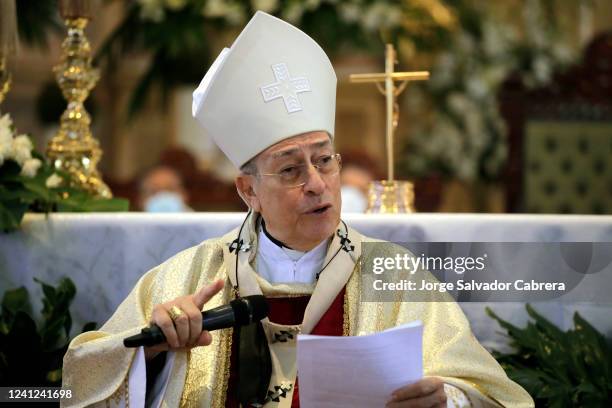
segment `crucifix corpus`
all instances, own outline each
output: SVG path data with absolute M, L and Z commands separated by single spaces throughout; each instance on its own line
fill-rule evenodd
M 369 199 L 368 212 L 414 212 L 412 184 L 405 182 L 404 185 L 394 182 L 394 133 L 399 121 L 399 106 L 396 98 L 403 92 L 410 81 L 416 81 L 429 80 L 429 71 L 399 72 L 394 71 L 397 62 L 397 55 L 392 44 L 387 44 L 385 55 L 385 73 L 351 74 L 349 78 L 352 83 L 375 83 L 378 89 L 386 97 L 386 145 L 387 167 L 387 180 L 371 186 Z M 381 190 L 380 194 L 376 194 L 376 189 Z M 410 195 L 409 199 L 400 197 Z
M 398 124 L 399 114 L 399 106 L 397 102 L 397 98 L 404 90 L 410 81 L 420 81 L 429 79 L 429 71 L 400 72 L 394 72 L 394 67 L 397 63 L 397 58 L 396 53 L 392 44 L 387 44 L 385 56 L 385 73 L 350 74 L 350 81 L 354 83 L 375 83 L 380 92 L 385 95 L 386 101 L 386 143 L 387 163 L 388 181 L 394 180 L 394 171 L 393 138 L 395 130 Z M 398 85 L 396 85 L 396 81 L 403 81 Z

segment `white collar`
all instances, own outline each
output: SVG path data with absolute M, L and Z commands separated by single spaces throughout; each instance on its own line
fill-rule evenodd
M 329 239 L 324 240 L 310 251 L 304 252 L 278 246 L 265 234 L 262 227 L 259 232 L 258 237 L 257 265 L 256 269 L 258 274 L 267 280 L 271 283 L 278 283 L 282 282 L 287 283 L 295 282 L 306 283 L 313 283 L 316 279 L 316 275 L 320 270 L 326 255 Z

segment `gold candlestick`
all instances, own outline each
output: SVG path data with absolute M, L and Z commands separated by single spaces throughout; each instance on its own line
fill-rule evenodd
M 97 140 L 93 138 L 90 128 L 91 119 L 83 104 L 99 78 L 99 71 L 91 66 L 91 50 L 89 42 L 85 35 L 84 30 L 88 23 L 87 16 L 76 17 L 77 11 L 88 15 L 88 2 L 81 0 L 62 0 L 60 4 L 60 9 L 69 33 L 62 44 L 63 53 L 60 64 L 54 67 L 56 78 L 64 97 L 68 101 L 68 105 L 60 120 L 60 129 L 50 141 L 47 148 L 47 155 L 53 164 L 55 168 L 67 171 L 72 175 L 72 184 L 83 188 L 95 195 L 104 198 L 111 198 L 112 194 L 107 185 L 103 182 L 97 169 L 97 165 L 102 155 L 102 151 Z
M 394 68 L 397 63 L 397 56 L 392 44 L 386 44 L 385 60 L 385 73 L 359 74 L 350 74 L 350 81 L 356 83 L 375 83 L 378 89 L 386 97 L 386 143 L 387 171 L 388 175 L 387 180 L 371 182 L 369 190 L 367 213 L 407 213 L 414 212 L 414 194 L 412 182 L 394 180 L 394 134 L 399 121 L 399 106 L 396 99 L 404 90 L 410 81 L 419 81 L 429 79 L 429 71 L 405 72 L 394 72 Z M 402 81 L 398 86 L 395 81 Z M 384 83 L 384 87 L 380 83 Z
M 414 203 L 414 192 L 413 183 L 407 181 L 387 180 L 372 181 L 369 186 L 368 197 L 368 202 L 367 213 L 411 213 L 415 212 Z

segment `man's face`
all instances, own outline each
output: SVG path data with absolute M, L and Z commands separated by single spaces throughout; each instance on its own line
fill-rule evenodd
M 236 182 L 238 188 L 252 209 L 261 213 L 266 223 L 266 229 L 277 239 L 296 250 L 310 250 L 325 239 L 332 235 L 340 220 L 341 197 L 340 192 L 340 173 L 322 175 L 311 165 L 323 157 L 334 153 L 333 146 L 327 132 L 317 131 L 296 136 L 277 143 L 258 155 L 255 160 L 259 176 L 239 176 Z M 295 165 L 305 165 L 308 174 L 302 187 L 286 187 L 277 176 L 268 176 L 264 174 L 278 174 Z

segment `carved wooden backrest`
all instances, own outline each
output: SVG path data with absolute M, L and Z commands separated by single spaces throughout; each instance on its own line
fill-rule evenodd
M 527 92 L 516 78 L 511 78 L 505 85 L 500 95 L 500 106 L 509 128 L 509 158 L 506 173 L 507 209 L 512 212 L 553 213 L 612 213 L 612 33 L 605 33 L 595 38 L 586 49 L 581 64 L 556 77 L 552 84 L 546 88 Z

